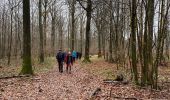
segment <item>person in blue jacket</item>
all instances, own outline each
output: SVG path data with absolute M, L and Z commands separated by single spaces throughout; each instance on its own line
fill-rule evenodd
M 72 53 L 73 61 L 74 63 L 77 57 L 77 53 L 74 49 Z

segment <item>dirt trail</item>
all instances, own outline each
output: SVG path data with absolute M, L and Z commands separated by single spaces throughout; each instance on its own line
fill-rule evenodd
M 104 77 L 101 77 L 100 73 L 104 73 L 104 71 L 106 71 L 105 73 L 108 74 L 108 70 L 115 69 L 113 72 L 116 70 L 116 66 L 113 65 L 109 63 L 107 63 L 103 61 L 95 61 L 92 63 L 88 64 L 84 64 L 81 66 L 78 61 L 74 66 L 71 74 L 67 74 L 64 66 L 64 73 L 62 73 L 62 74 L 58 72 L 58 67 L 55 65 L 54 69 L 52 69 L 49 71 L 44 73 L 40 73 L 32 77 L 15 78 L 9 79 L 0 79 L 0 100 L 89 100 L 89 99 L 93 93 L 98 87 L 101 88 L 101 92 L 93 99 L 96 100 L 126 100 L 126 98 L 129 100 L 146 100 L 150 99 L 153 100 L 157 99 L 164 100 L 170 100 L 170 92 L 169 85 L 167 85 L 167 88 L 162 90 L 163 91 L 152 91 L 148 88 L 145 89 L 138 86 L 135 86 L 131 81 L 128 85 L 112 83 L 114 84 L 104 84 L 103 81 Z
M 80 67 L 80 66 L 78 63 L 74 65 L 74 66 L 71 74 L 67 74 L 65 71 L 62 74 L 58 72 L 58 69 L 56 65 L 54 68 L 54 69 L 46 73 L 40 74 L 37 75 L 31 78 L 18 78 L 10 79 L 0 80 L 0 99 L 17 100 L 84 100 L 89 99 L 91 95 L 97 87 L 100 87 L 100 82 L 99 84 L 100 79 L 95 76 L 88 73 L 87 71 Z

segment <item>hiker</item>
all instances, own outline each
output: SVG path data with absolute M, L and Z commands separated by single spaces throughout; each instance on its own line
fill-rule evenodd
M 69 53 L 68 51 L 68 53 L 65 58 L 66 67 L 66 71 L 67 73 L 71 73 L 71 68 L 73 65 L 73 58 L 70 51 Z
M 66 55 L 67 57 L 67 52 L 66 49 L 63 53 L 64 59 L 65 60 Z
M 82 53 L 78 52 L 77 53 L 77 59 L 81 59 L 82 55 Z
M 74 63 L 77 57 L 77 53 L 74 49 L 72 53 L 73 61 Z
M 61 49 L 60 49 L 58 53 L 57 54 L 56 58 L 58 62 L 59 72 L 62 73 L 63 71 L 63 65 L 64 59 L 64 55 Z

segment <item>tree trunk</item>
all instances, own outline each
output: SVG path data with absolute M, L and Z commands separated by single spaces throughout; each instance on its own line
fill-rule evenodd
M 2 34 L 1 32 L 2 36 L 1 48 L 2 46 L 1 51 L 0 57 L 3 58 L 4 57 L 5 49 L 5 35 L 6 27 L 5 22 L 6 24 L 5 19 L 5 7 L 3 8 L 2 21 Z
M 80 52 L 82 55 L 83 49 L 83 14 L 82 17 L 80 19 Z
M 111 62 L 112 64 L 113 60 L 113 49 L 112 44 L 113 46 L 112 42 L 113 44 L 113 22 L 112 20 L 113 14 L 111 9 L 110 12 L 110 33 L 109 46 L 109 62 Z M 112 9 L 112 0 L 110 0 L 110 8 Z
M 158 81 L 158 69 L 159 63 L 161 59 L 162 54 L 161 56 L 161 50 L 163 47 L 163 45 L 161 45 L 165 38 L 164 37 L 166 29 L 167 21 L 168 17 L 168 13 L 170 5 L 169 5 L 167 1 L 168 7 L 167 5 L 166 13 L 164 11 L 164 6 L 165 8 L 164 4 L 165 6 L 165 1 L 160 1 L 162 2 L 161 6 L 162 5 L 161 9 L 161 13 L 160 26 L 158 30 L 157 46 L 156 51 L 156 61 L 155 59 L 153 70 L 154 68 L 153 73 L 153 88 L 156 89 L 158 88 L 158 83 L 157 85 Z M 165 13 L 165 15 L 163 14 Z
M 22 69 L 20 74 L 33 74 L 32 66 L 31 61 L 31 40 L 30 25 L 30 1 L 28 0 L 23 0 L 23 62 Z
M 42 0 L 39 0 L 39 27 L 40 41 L 40 49 L 39 53 L 40 53 L 39 57 L 40 59 L 40 63 L 43 63 L 44 61 L 44 45 L 43 32 L 42 19 Z
M 72 24 L 72 26 L 71 31 L 72 29 L 71 34 L 71 50 L 72 52 L 75 48 L 75 20 L 74 16 L 75 12 L 75 0 L 72 0 L 71 9 L 71 16 L 72 20 L 71 18 Z
M 11 53 L 12 41 L 13 27 L 13 8 L 11 8 L 11 21 L 10 26 L 11 24 L 10 29 L 10 33 L 8 37 L 8 66 L 10 64 L 11 60 Z
M 148 42 L 147 45 L 148 43 L 148 48 L 147 53 L 148 51 L 147 55 L 148 59 L 148 66 L 149 72 L 148 73 L 147 80 L 149 84 L 153 84 L 153 79 L 152 81 L 153 77 L 152 79 L 153 75 L 153 69 L 154 71 L 153 66 L 153 58 L 152 51 L 152 47 L 153 41 L 152 43 L 153 39 L 153 31 L 154 17 L 154 0 L 149 0 L 148 3 L 148 40 L 147 38 Z
M 136 52 L 136 8 L 137 8 L 136 4 L 136 0 L 132 0 L 132 9 L 131 24 L 131 51 L 132 57 L 131 55 L 132 63 L 133 72 L 134 76 L 135 84 L 138 84 L 138 76 L 137 67 Z
M 102 32 L 101 33 L 102 27 L 101 23 L 102 25 L 101 20 L 103 19 L 100 18 L 101 14 L 101 12 L 99 8 L 97 10 L 97 14 L 96 25 L 98 33 L 98 58 L 102 57 L 101 52 L 101 34 Z
M 43 33 L 44 43 L 44 54 L 47 54 L 47 47 L 46 46 L 47 40 L 46 35 L 47 37 L 46 33 L 47 35 L 46 31 L 47 27 L 47 20 L 46 22 L 47 18 L 47 6 L 48 0 L 44 0 L 44 4 L 45 2 L 44 7 L 44 13 L 45 11 L 44 16 L 44 29 Z
M 52 23 L 51 21 L 52 25 L 51 36 L 51 47 L 52 51 L 51 49 L 52 52 L 51 53 L 53 57 L 55 54 L 55 26 L 56 22 L 54 21 L 56 21 L 55 16 L 54 14 L 52 17 Z
M 91 62 L 89 57 L 89 53 L 90 39 L 90 32 L 91 18 L 92 6 L 92 2 L 93 1 L 89 0 L 87 2 L 87 6 L 86 13 L 87 11 L 86 16 L 87 16 L 86 29 L 86 38 L 85 49 L 85 53 L 84 62 Z

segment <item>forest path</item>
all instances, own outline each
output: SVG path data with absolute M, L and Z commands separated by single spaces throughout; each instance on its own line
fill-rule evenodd
M 65 70 L 65 64 L 64 67 L 64 73 L 62 73 L 62 74 L 58 72 L 58 67 L 59 66 L 55 65 L 54 69 L 45 73 L 42 73 L 30 78 L 17 78 L 0 80 L 0 99 L 20 100 L 84 100 L 89 99 L 92 94 L 97 87 L 100 87 L 100 83 L 101 79 L 96 76 L 93 75 L 88 72 L 80 66 L 79 62 L 76 62 L 72 69 L 72 73 L 71 74 L 67 74 Z
M 130 83 L 125 85 L 123 84 L 117 84 L 115 83 L 111 84 L 107 84 L 103 83 L 103 79 L 114 77 L 111 75 L 120 72 L 116 70 L 116 66 L 114 64 L 108 63 L 102 60 L 103 59 L 100 60 L 93 60 L 93 62 L 88 64 L 83 64 L 77 61 L 72 68 L 72 72 L 71 74 L 67 74 L 65 70 L 65 65 L 64 68 L 64 73 L 59 73 L 57 64 L 53 65 L 54 66 L 51 70 L 44 72 L 39 73 L 32 77 L 13 78 L 7 79 L 0 79 L 0 100 L 90 100 L 91 96 L 97 88 L 101 88 L 101 92 L 98 94 L 94 100 L 123 100 L 128 97 L 128 100 L 145 100 L 149 99 L 153 100 L 157 99 L 164 100 L 170 100 L 170 87 L 169 89 L 170 83 L 164 84 L 163 90 L 159 91 L 152 91 L 148 88 L 140 88 L 139 86 L 135 86 L 131 81 Z

